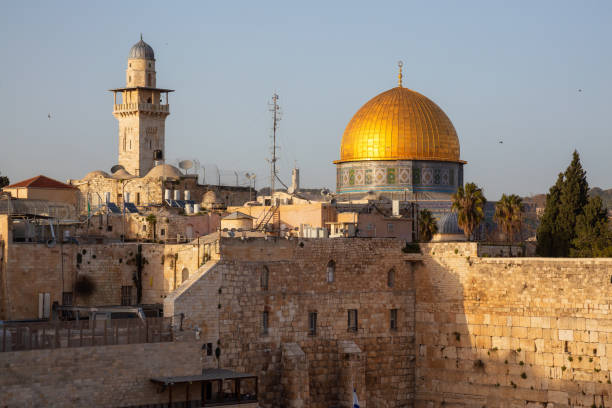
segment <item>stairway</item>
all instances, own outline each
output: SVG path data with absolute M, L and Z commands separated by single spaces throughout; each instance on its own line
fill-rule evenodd
M 280 222 L 279 205 L 272 205 L 263 215 L 254 230 L 260 231 L 264 231 L 268 223 L 272 220 L 274 225 L 277 221 Z

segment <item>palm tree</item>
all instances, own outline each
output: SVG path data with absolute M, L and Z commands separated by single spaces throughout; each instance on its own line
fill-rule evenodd
M 420 240 L 423 242 L 429 242 L 438 231 L 437 222 L 432 213 L 428 209 L 424 209 L 419 212 L 419 228 Z
M 523 209 L 522 200 L 518 195 L 514 194 L 509 195 L 503 194 L 501 198 L 496 204 L 494 217 L 506 235 L 508 243 L 513 242 L 515 235 L 520 229 L 522 221 L 522 213 Z
M 463 187 L 459 187 L 456 193 L 452 195 L 452 211 L 457 212 L 459 226 L 463 229 L 467 239 L 471 240 L 473 233 L 480 223 L 484 218 L 484 207 L 486 200 L 481 189 L 474 183 L 468 183 Z

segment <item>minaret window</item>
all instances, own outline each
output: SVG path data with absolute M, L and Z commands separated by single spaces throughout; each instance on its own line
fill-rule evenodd
M 131 82 L 131 76 L 129 76 L 128 81 L 130 84 Z
M 149 73 L 148 75 L 147 86 L 151 86 L 152 83 L 151 78 L 151 74 Z

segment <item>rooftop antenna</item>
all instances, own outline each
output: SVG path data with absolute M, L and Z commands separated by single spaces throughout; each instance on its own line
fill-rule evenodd
M 272 101 L 269 105 L 269 109 L 273 114 L 272 141 L 271 154 L 271 158 L 269 161 L 271 165 L 270 190 L 270 196 L 272 197 L 275 190 L 275 180 L 277 176 L 276 163 L 278 159 L 276 155 L 277 146 L 276 145 L 276 134 L 278 126 L 278 122 L 280 121 L 280 108 L 278 104 L 279 96 L 275 92 L 272 97 Z

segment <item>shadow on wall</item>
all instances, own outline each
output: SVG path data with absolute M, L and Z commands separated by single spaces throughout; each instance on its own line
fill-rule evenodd
M 464 297 L 463 286 L 459 275 L 451 272 L 448 267 L 448 263 L 455 265 L 465 262 L 464 252 L 469 253 L 471 248 L 464 245 L 456 252 L 453 244 L 430 244 L 420 246 L 424 255 L 424 262 L 416 266 L 414 283 L 416 290 L 415 317 L 415 346 L 416 350 L 415 393 L 416 406 L 471 406 L 477 404 L 482 407 L 487 403 L 486 398 L 470 397 L 464 386 L 469 377 L 486 376 L 486 358 L 476 351 L 475 345 L 472 341 L 463 304 Z
M 416 379 L 416 407 L 610 407 L 612 389 L 607 354 L 612 355 L 612 343 L 608 338 L 612 331 L 612 321 L 608 317 L 612 260 L 552 260 L 533 258 L 512 259 L 504 258 L 475 258 L 476 244 L 448 244 L 422 245 L 426 260 L 416 272 L 416 340 L 417 356 Z

